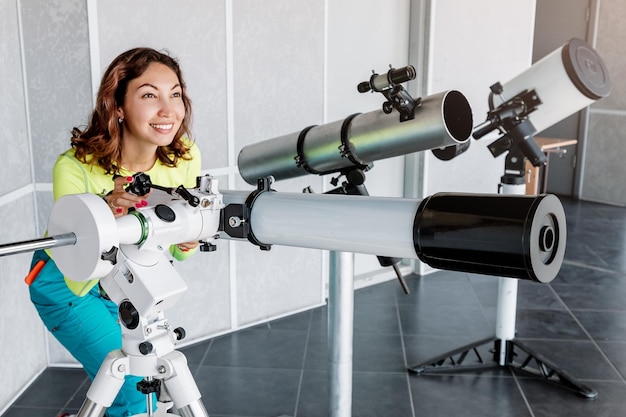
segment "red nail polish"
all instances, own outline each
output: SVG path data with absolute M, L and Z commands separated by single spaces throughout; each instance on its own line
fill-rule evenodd
M 141 208 L 142 206 L 142 204 L 138 203 L 136 204 L 135 205 L 136 208 Z
M 122 213 L 123 211 L 124 210 L 120 207 L 118 207 L 117 209 L 116 207 L 116 212 L 118 213 Z
M 146 200 L 142 200 L 141 203 L 141 205 L 145 207 L 146 205 L 147 207 L 148 203 Z
M 127 182 L 131 182 L 133 181 L 133 177 L 131 176 L 127 176 L 129 177 L 126 177 Z

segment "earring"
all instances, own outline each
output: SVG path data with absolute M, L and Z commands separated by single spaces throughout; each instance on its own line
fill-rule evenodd
M 120 117 L 118 119 L 118 123 L 121 124 L 122 124 L 122 123 L 124 119 Z

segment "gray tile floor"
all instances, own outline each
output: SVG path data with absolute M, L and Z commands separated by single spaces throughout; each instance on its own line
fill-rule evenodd
M 395 280 L 355 292 L 353 417 L 454 416 L 511 417 L 624 417 L 626 410 L 626 209 L 587 202 L 564 201 L 568 226 L 566 259 L 558 277 L 550 285 L 519 281 L 517 339 L 535 350 L 578 381 L 599 392 L 596 399 L 587 399 L 568 390 L 561 385 L 500 367 L 483 370 L 454 369 L 449 373 L 415 375 L 407 371 L 407 366 L 428 361 L 440 354 L 494 335 L 498 279 L 491 277 L 445 271 L 422 277 L 407 277 L 412 293 L 405 296 Z M 327 308 L 320 308 L 220 337 L 183 349 L 200 390 L 207 410 L 212 417 L 252 417 L 285 415 L 301 417 L 328 416 L 327 349 Z M 7 412 L 3 417 L 51 417 L 63 412 L 76 412 L 90 384 L 82 370 L 49 368 Z M 489 359 L 492 343 L 477 348 L 483 358 Z

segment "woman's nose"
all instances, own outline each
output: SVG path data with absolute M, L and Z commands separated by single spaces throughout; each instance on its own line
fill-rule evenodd
M 173 103 L 171 103 L 171 101 L 166 98 L 161 100 L 160 101 L 160 105 L 158 115 L 164 117 L 169 116 L 172 114 L 173 110 Z

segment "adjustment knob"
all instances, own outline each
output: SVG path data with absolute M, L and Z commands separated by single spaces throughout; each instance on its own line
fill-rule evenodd
M 153 345 L 149 342 L 146 341 L 139 344 L 139 350 L 141 354 L 146 355 L 150 354 L 153 350 Z
M 139 381 L 136 385 L 137 390 L 144 394 L 149 394 L 153 393 L 158 392 L 161 384 L 160 380 L 156 379 L 149 381 L 144 379 L 144 380 Z
M 177 340 L 181 340 L 185 338 L 186 337 L 186 333 L 184 329 L 185 328 L 179 327 L 173 330 L 174 334 L 175 332 L 176 338 Z

